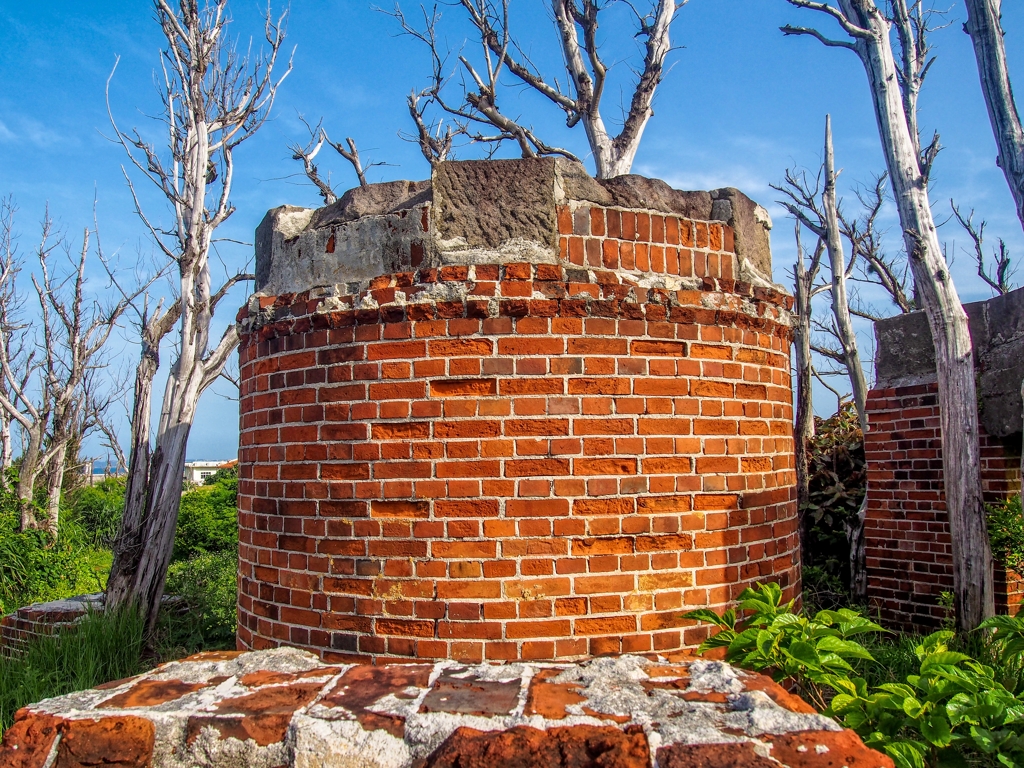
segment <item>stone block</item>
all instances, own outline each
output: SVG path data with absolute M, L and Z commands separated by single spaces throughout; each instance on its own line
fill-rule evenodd
M 236 768 L 370 768 L 534 766 L 576 768 L 647 768 L 656 750 L 659 764 L 676 768 L 731 768 L 742 765 L 789 768 L 893 768 L 892 760 L 865 747 L 856 735 L 823 716 L 767 678 L 719 662 L 680 657 L 670 661 L 629 655 L 565 664 L 456 665 L 446 660 L 431 665 L 330 666 L 299 650 L 283 648 L 269 651 L 208 653 L 165 664 L 137 678 L 47 700 L 22 709 L 0 745 L 0 765 L 16 767 L 111 765 L 156 768 Z
M 979 374 L 979 413 L 985 432 L 994 437 L 1004 437 L 1021 432 L 1024 424 L 1024 405 L 1021 398 L 1021 383 L 1024 379 L 1024 287 L 985 302 L 976 302 L 964 305 L 968 317 L 976 368 Z M 884 319 L 875 323 L 876 348 L 875 371 L 877 389 L 935 382 L 935 357 L 931 331 L 924 312 L 920 311 Z

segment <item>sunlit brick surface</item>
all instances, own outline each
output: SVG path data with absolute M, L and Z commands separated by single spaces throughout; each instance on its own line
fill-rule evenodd
M 563 263 L 460 266 L 381 276 L 359 295 L 321 299 L 305 294 L 262 299 L 241 346 L 240 579 L 239 643 L 248 649 L 288 644 L 314 649 L 327 659 L 446 658 L 472 660 L 571 658 L 594 654 L 672 650 L 697 644 L 707 631 L 680 617 L 689 607 L 725 605 L 754 580 L 779 580 L 793 597 L 799 582 L 786 296 L 735 281 L 731 230 L 721 224 L 586 206 L 558 210 Z M 641 271 L 694 277 L 700 289 L 672 291 L 640 287 Z

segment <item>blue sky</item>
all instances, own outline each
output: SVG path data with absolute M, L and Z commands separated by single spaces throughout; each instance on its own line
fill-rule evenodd
M 784 38 L 777 28 L 785 23 L 814 24 L 836 35 L 828 20 L 779 0 L 690 0 L 673 27 L 672 66 L 662 86 L 633 172 L 659 177 L 684 190 L 736 186 L 768 207 L 777 223 L 773 236 L 776 281 L 785 282 L 793 257 L 792 228 L 769 185 L 780 181 L 787 167 L 818 167 L 825 115 L 833 115 L 837 159 L 849 204 L 854 186 L 884 169 L 863 70 L 852 52 L 825 48 L 809 38 Z M 121 59 L 111 83 L 111 105 L 119 124 L 151 131 L 158 104 L 153 83 L 162 39 L 149 2 L 84 0 L 31 3 L 0 0 L 0 194 L 15 196 L 23 247 L 31 247 L 45 206 L 73 236 L 91 224 L 94 194 L 104 247 L 127 268 L 154 251 L 132 209 L 122 172 L 123 152 L 111 141 L 103 92 L 117 55 Z M 288 47 L 295 46 L 294 69 L 281 89 L 271 121 L 236 154 L 235 214 L 226 227 L 228 236 L 247 242 L 267 209 L 285 203 L 315 206 L 319 197 L 299 176 L 286 146 L 304 138 L 300 114 L 315 122 L 321 116 L 333 138 L 354 137 L 366 159 L 389 163 L 370 170 L 370 181 L 427 178 L 428 167 L 416 148 L 398 135 L 411 129 L 404 96 L 427 83 L 427 52 L 412 39 L 398 35 L 397 23 L 362 0 L 293 0 L 288 20 Z M 994 162 L 996 151 L 980 91 L 969 37 L 962 32 L 963 4 L 954 2 L 945 27 L 932 36 L 937 57 L 921 101 L 921 124 L 927 139 L 938 129 L 945 147 L 934 167 L 932 199 L 938 220 L 948 218 L 950 197 L 989 221 L 988 239 L 1005 238 L 1013 253 L 1024 253 L 1024 241 L 1005 182 Z M 236 451 L 237 415 L 228 385 L 205 395 L 189 446 L 189 458 L 230 458 Z M 553 72 L 561 63 L 546 1 L 515 0 L 513 22 L 525 47 L 544 70 Z M 558 111 L 529 92 L 508 89 L 503 109 L 518 114 L 548 140 L 585 155 L 583 130 L 567 130 Z M 605 102 L 606 118 L 614 118 L 620 94 L 628 101 L 629 59 L 636 49 L 622 14 L 601 27 L 614 77 Z M 975 275 L 954 222 L 941 230 L 955 258 L 954 273 L 963 300 L 985 299 L 991 294 Z M 1024 10 L 1018 2 L 1003 4 L 1011 71 L 1024 84 Z M 232 0 L 233 35 L 261 39 L 260 3 Z M 459 49 L 466 33 L 455 11 L 442 6 L 446 14 L 441 27 L 452 49 Z M 134 366 L 136 353 L 127 327 L 113 350 L 114 366 Z M 251 248 L 225 247 L 217 254 L 231 272 L 251 261 Z M 342 190 L 356 183 L 341 160 L 323 163 Z M 241 287 L 221 319 L 227 323 L 246 298 Z M 166 215 L 157 198 L 147 195 L 143 202 L 155 217 Z M 871 357 L 869 328 L 862 335 L 865 357 Z M 828 412 L 833 404 L 825 393 L 818 410 Z M 92 286 L 102 292 L 105 283 L 98 273 Z M 895 232 L 893 211 L 885 219 Z

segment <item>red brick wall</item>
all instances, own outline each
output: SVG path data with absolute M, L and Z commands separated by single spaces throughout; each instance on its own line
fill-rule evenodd
M 626 651 L 672 650 L 698 643 L 707 631 L 679 618 L 689 607 L 725 605 L 754 580 L 779 580 L 793 597 L 799 586 L 786 297 L 735 281 L 731 233 L 726 226 L 638 212 L 583 207 L 559 211 L 563 263 L 453 267 L 380 277 L 361 295 L 318 300 L 307 295 L 262 299 L 240 349 L 241 388 L 239 645 L 255 649 L 284 643 L 311 648 L 329 659 L 452 658 L 463 660 L 572 657 Z M 697 278 L 698 290 L 647 289 L 614 268 L 651 268 Z
M 870 430 L 865 443 L 868 483 L 868 507 L 866 523 L 868 586 L 869 598 L 888 624 L 908 628 L 938 625 L 944 616 L 938 602 L 940 593 L 953 589 L 951 543 L 945 508 L 937 384 L 926 384 L 873 390 L 869 393 L 868 406 Z M 990 438 L 982 428 L 981 445 L 983 489 L 987 503 L 998 502 L 1020 489 L 1020 437 L 1003 439 Z M 1012 573 L 996 571 L 997 606 L 1000 611 L 1014 610 L 1023 595 L 1020 580 Z
M 84 595 L 62 600 L 25 606 L 12 613 L 0 618 L 0 654 L 13 649 L 19 649 L 31 641 L 57 632 L 73 625 L 85 616 L 90 608 L 101 609 L 100 595 Z

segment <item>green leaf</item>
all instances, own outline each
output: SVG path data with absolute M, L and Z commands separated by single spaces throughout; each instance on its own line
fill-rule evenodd
M 732 626 L 724 621 L 723 618 L 710 609 L 704 608 L 690 611 L 684 614 L 681 618 L 709 623 L 726 628 L 732 628 Z
M 948 651 L 942 651 L 928 655 L 922 660 L 920 668 L 922 675 L 933 667 L 942 665 L 949 666 L 956 665 L 972 659 L 969 655 Z
M 843 658 L 856 658 L 874 661 L 872 655 L 860 644 L 856 642 L 842 639 L 835 637 L 827 636 L 818 641 L 815 648 L 820 652 L 826 652 L 833 653 Z
M 797 662 L 812 669 L 820 669 L 820 660 L 817 652 L 813 646 L 806 642 L 797 640 L 792 643 L 787 647 L 782 648 L 783 653 Z
M 831 712 L 837 715 L 841 715 L 846 710 L 856 705 L 858 701 L 854 696 L 844 693 L 839 693 L 833 697 L 829 705 Z
M 776 637 L 773 633 L 766 630 L 760 630 L 757 635 L 756 644 L 758 651 L 767 658 L 773 656 L 774 646 Z
M 801 624 L 804 620 L 799 616 L 792 613 L 782 613 L 775 617 L 769 627 L 771 629 L 782 629 Z
M 885 752 L 891 757 L 898 768 L 925 768 L 924 751 L 921 747 L 922 746 L 910 741 L 896 741 L 885 745 Z
M 908 716 L 915 719 L 919 717 L 922 713 L 924 706 L 919 700 L 913 697 L 906 697 L 902 703 L 902 709 Z
M 949 745 L 952 740 L 952 734 L 949 721 L 941 711 L 932 712 L 930 716 L 921 720 L 920 725 L 921 734 L 932 744 L 939 747 L 944 747 Z

